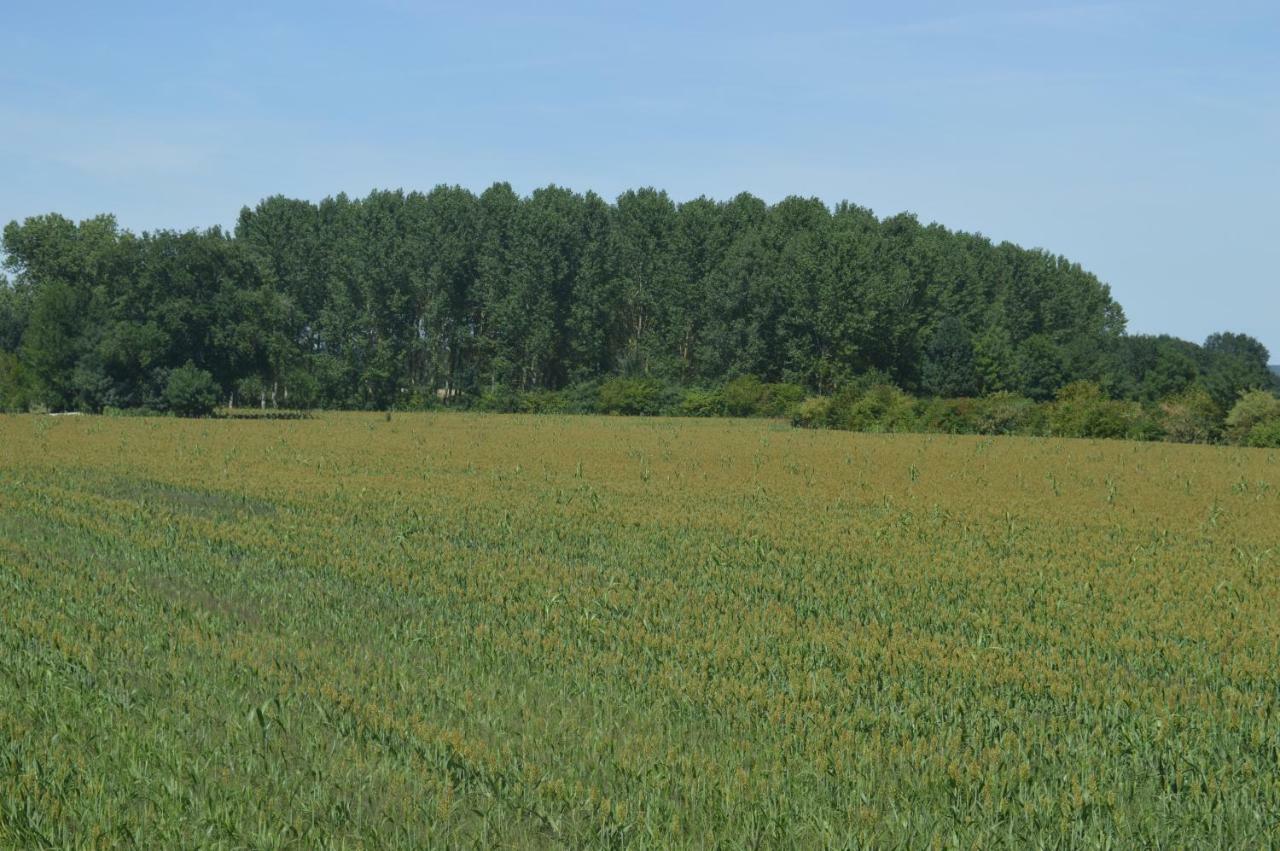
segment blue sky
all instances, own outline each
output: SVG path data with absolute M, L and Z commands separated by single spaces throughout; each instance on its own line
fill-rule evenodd
M 612 197 L 627 188 L 652 184 L 679 200 L 749 191 L 773 202 L 790 194 L 854 201 L 885 215 L 908 209 L 927 220 L 1065 254 L 1110 283 L 1135 332 L 1168 332 L 1198 341 L 1216 329 L 1248 332 L 1280 354 L 1280 5 L 1273 2 L 1174 2 L 678 3 L 423 3 L 389 0 L 373 3 L 6 3 L 0 27 L 0 221 L 54 210 L 76 218 L 112 211 L 131 230 L 231 224 L 241 206 L 275 193 L 313 199 L 381 187 L 428 188 L 443 181 L 479 189 L 504 179 L 523 192 L 551 182 Z

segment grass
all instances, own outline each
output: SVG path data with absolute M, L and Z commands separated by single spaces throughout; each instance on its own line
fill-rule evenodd
M 0 417 L 0 847 L 729 847 L 1268 846 L 1280 840 L 1280 451 L 1161 444 L 796 431 L 772 422 L 440 414 L 330 414 L 294 421 Z

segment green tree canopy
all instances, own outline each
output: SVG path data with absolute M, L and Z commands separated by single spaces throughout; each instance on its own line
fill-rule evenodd
M 107 215 L 78 223 L 52 214 L 10 223 L 3 232 L 9 282 L 0 285 L 0 350 L 14 356 L 30 401 L 56 407 L 163 406 L 170 376 L 187 364 L 209 375 L 221 400 L 377 408 L 523 391 L 552 391 L 620 376 L 704 386 L 746 376 L 832 394 L 873 371 L 907 390 L 947 396 L 1006 391 L 1047 401 L 1072 380 L 1093 380 L 1107 395 L 1153 402 L 1202 385 L 1226 412 L 1241 391 L 1270 385 L 1266 348 L 1242 334 L 1216 334 L 1200 346 L 1171 338 L 1125 337 L 1123 313 L 1101 281 L 1067 258 L 921 223 L 909 213 L 880 218 L 864 208 L 792 196 L 772 205 L 745 193 L 724 202 L 701 197 L 680 204 L 653 187 L 625 192 L 613 202 L 551 185 L 524 197 L 502 182 L 478 195 L 460 186 L 439 186 L 428 192 L 376 191 L 361 199 L 339 195 L 314 203 L 275 195 L 241 211 L 234 229 L 130 234 Z

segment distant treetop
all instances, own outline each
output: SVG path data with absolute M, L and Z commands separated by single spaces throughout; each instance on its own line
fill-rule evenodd
M 501 182 L 478 194 L 456 186 L 439 186 L 428 192 L 376 191 L 361 200 L 339 195 L 316 203 L 276 196 L 242 210 L 233 234 L 218 230 L 132 234 L 105 215 L 77 224 L 55 213 L 12 223 L 3 232 L 12 284 L 0 285 L 0 344 L 27 399 L 54 408 L 165 407 L 199 370 L 223 403 L 379 408 L 494 392 L 557 389 L 622 374 L 689 386 L 722 383 L 742 375 L 828 393 L 872 371 L 915 393 L 972 394 L 1009 391 L 1047 400 L 1072 380 L 1093 379 L 1112 396 L 1159 399 L 1201 381 L 1224 405 L 1244 389 L 1268 382 L 1266 348 L 1244 335 L 1215 334 L 1201 346 L 1167 337 L 1127 337 L 1123 311 L 1097 277 L 1063 257 L 921 223 L 909 213 L 881 219 L 862 207 L 794 196 L 772 205 L 748 195 L 677 202 L 651 187 L 625 192 L 613 202 L 550 185 L 523 197 Z

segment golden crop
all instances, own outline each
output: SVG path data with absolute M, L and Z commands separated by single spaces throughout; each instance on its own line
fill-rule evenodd
M 797 431 L 768 421 L 648 420 L 549 416 L 332 414 L 301 421 L 0 417 L 0 846 L 193 847 L 654 846 L 966 847 L 1059 845 L 1264 847 L 1280 842 L 1280 452 L 1228 447 Z

